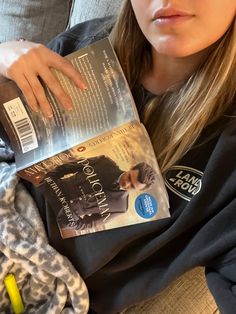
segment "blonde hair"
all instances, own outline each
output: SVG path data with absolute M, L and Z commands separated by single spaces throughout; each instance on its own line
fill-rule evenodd
M 235 98 L 236 76 L 236 18 L 222 38 L 216 43 L 206 58 L 195 72 L 179 89 L 172 92 L 166 92 L 164 95 L 155 97 L 145 108 L 141 116 L 151 138 L 160 168 L 164 172 L 181 159 L 194 144 L 205 127 L 211 124 L 223 116 L 232 105 L 232 103 Z M 143 72 L 147 70 L 152 65 L 151 56 L 151 47 L 142 33 L 138 25 L 131 5 L 130 0 L 125 0 L 119 16 L 111 34 L 111 39 L 129 84 L 132 89 L 138 83 Z

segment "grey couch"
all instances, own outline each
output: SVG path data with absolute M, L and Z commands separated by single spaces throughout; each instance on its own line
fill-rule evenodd
M 87 19 L 116 13 L 120 6 L 121 0 L 109 1 L 111 0 L 15 0 L 0 0 L 0 42 L 17 39 L 22 37 L 34 41 L 42 43 L 46 43 L 56 35 L 67 28 L 72 26 Z M 214 301 L 207 288 L 204 276 L 204 272 L 203 268 L 199 267 L 177 279 L 171 286 L 151 300 L 128 309 L 124 312 L 127 314 L 183 314 L 215 314 L 219 312 Z

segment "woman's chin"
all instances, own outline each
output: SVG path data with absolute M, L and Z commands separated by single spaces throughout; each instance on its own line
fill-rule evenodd
M 193 55 L 197 51 L 194 51 L 193 47 L 189 46 L 190 45 L 185 45 L 175 41 L 163 41 L 159 43 L 156 43 L 154 47 L 154 48 L 158 54 L 159 54 L 174 58 L 181 58 Z

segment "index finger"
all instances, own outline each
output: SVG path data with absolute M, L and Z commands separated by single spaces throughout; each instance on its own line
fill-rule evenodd
M 70 61 L 63 57 L 52 51 L 51 50 L 52 56 L 49 66 L 54 68 L 60 71 L 72 80 L 77 86 L 83 90 L 87 88 L 87 86 L 81 75 L 78 70 L 75 69 Z

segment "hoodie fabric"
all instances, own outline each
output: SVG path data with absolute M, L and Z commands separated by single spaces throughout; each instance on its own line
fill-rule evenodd
M 180 275 L 196 266 L 205 266 L 207 282 L 221 312 L 225 314 L 236 314 L 236 158 L 236 125 L 235 120 L 228 117 L 223 117 L 220 121 L 205 129 L 194 148 L 189 151 L 165 176 L 165 182 L 168 190 L 170 205 L 171 217 L 157 221 L 100 232 L 70 239 L 62 240 L 56 227 L 52 209 L 41 198 L 40 202 L 44 221 L 48 229 L 49 241 L 57 250 L 68 257 L 84 278 L 89 291 L 91 308 L 97 313 L 116 313 L 131 305 L 152 297 Z M 80 24 L 55 38 L 48 46 L 62 55 L 68 54 L 86 45 L 109 35 L 114 19 L 109 17 L 104 19 L 97 19 Z M 140 90 L 133 93 L 139 112 L 150 95 L 144 89 L 141 94 Z

